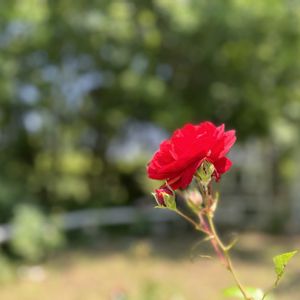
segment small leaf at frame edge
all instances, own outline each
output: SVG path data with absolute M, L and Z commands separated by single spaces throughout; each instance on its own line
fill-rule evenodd
M 234 297 L 238 299 L 244 299 L 244 297 L 238 287 L 234 286 L 226 289 L 223 291 L 223 295 L 226 297 Z M 264 294 L 262 290 L 258 288 L 246 287 L 245 289 L 246 293 L 250 296 L 255 300 L 261 300 Z M 269 299 L 271 298 L 267 298 L 265 299 Z
M 275 270 L 277 277 L 275 284 L 276 287 L 279 281 L 282 277 L 284 275 L 285 269 L 287 265 L 290 260 L 298 251 L 296 249 L 295 251 L 287 252 L 273 257 L 274 267 L 275 265 Z

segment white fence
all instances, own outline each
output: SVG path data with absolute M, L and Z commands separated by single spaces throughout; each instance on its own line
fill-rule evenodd
M 143 208 L 135 207 L 120 207 L 100 209 L 92 209 L 84 210 L 58 215 L 54 217 L 61 229 L 65 231 L 88 228 L 99 226 L 121 225 L 134 224 L 142 221 L 152 223 L 163 223 L 176 220 L 180 218 L 176 214 L 166 210 L 156 209 L 152 206 L 142 207 Z M 13 226 L 9 224 L 0 225 L 0 244 L 9 241 L 13 235 Z
M 180 217 L 173 212 L 160 209 L 155 209 L 153 202 L 153 206 L 131 207 L 119 207 L 99 209 L 92 209 L 82 210 L 54 216 L 54 218 L 60 226 L 63 231 L 105 226 L 123 225 L 138 224 L 139 222 L 143 222 L 157 225 L 171 222 L 180 222 L 184 225 L 185 221 L 180 219 Z M 265 224 L 267 220 L 266 216 L 267 212 L 265 211 L 255 211 L 255 208 L 248 207 L 244 204 L 249 203 L 255 204 L 257 202 L 263 203 L 263 199 L 256 199 L 255 203 L 251 197 L 239 196 L 228 197 L 225 196 L 221 199 L 222 203 L 217 212 L 216 218 L 218 223 L 222 225 L 243 225 L 249 228 L 253 227 L 253 225 L 257 228 L 262 228 Z M 14 234 L 13 225 L 8 224 L 0 225 L 0 244 L 9 241 Z M 249 212 L 249 217 L 247 221 L 247 215 Z

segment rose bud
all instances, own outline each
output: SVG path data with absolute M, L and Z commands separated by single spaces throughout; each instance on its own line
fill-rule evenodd
M 192 190 L 187 190 L 185 193 L 185 198 L 189 200 L 194 206 L 199 207 L 202 205 L 203 201 L 201 194 L 198 190 L 194 189 Z
M 176 208 L 175 197 L 173 192 L 170 188 L 165 185 L 164 185 L 154 191 L 156 192 L 152 194 L 154 195 L 154 196 L 158 205 L 161 206 L 166 207 L 171 209 L 175 209 Z

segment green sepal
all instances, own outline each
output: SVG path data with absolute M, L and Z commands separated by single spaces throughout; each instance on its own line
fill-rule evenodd
M 170 195 L 166 194 L 165 196 L 164 194 L 164 201 L 167 208 L 171 210 L 176 210 L 177 208 L 176 204 L 175 197 L 174 195 Z
M 200 180 L 203 185 L 206 186 L 210 183 L 212 176 L 215 170 L 214 166 L 211 162 L 204 160 L 200 167 L 199 168 L 196 174 L 197 176 Z

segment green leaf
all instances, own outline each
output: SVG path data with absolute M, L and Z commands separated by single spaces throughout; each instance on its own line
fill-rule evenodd
M 275 270 L 277 277 L 275 284 L 275 286 L 277 286 L 279 281 L 282 277 L 284 275 L 285 269 L 287 265 L 290 260 L 298 251 L 296 249 L 295 251 L 287 252 L 273 257 L 274 267 L 275 265 Z
M 226 289 L 223 291 L 223 295 L 226 297 L 234 297 L 238 299 L 244 299 L 244 297 L 242 293 L 239 289 L 239 288 L 235 286 Z M 262 290 L 258 288 L 246 287 L 245 290 L 248 295 L 249 296 L 253 298 L 253 300 L 261 300 L 264 294 Z

